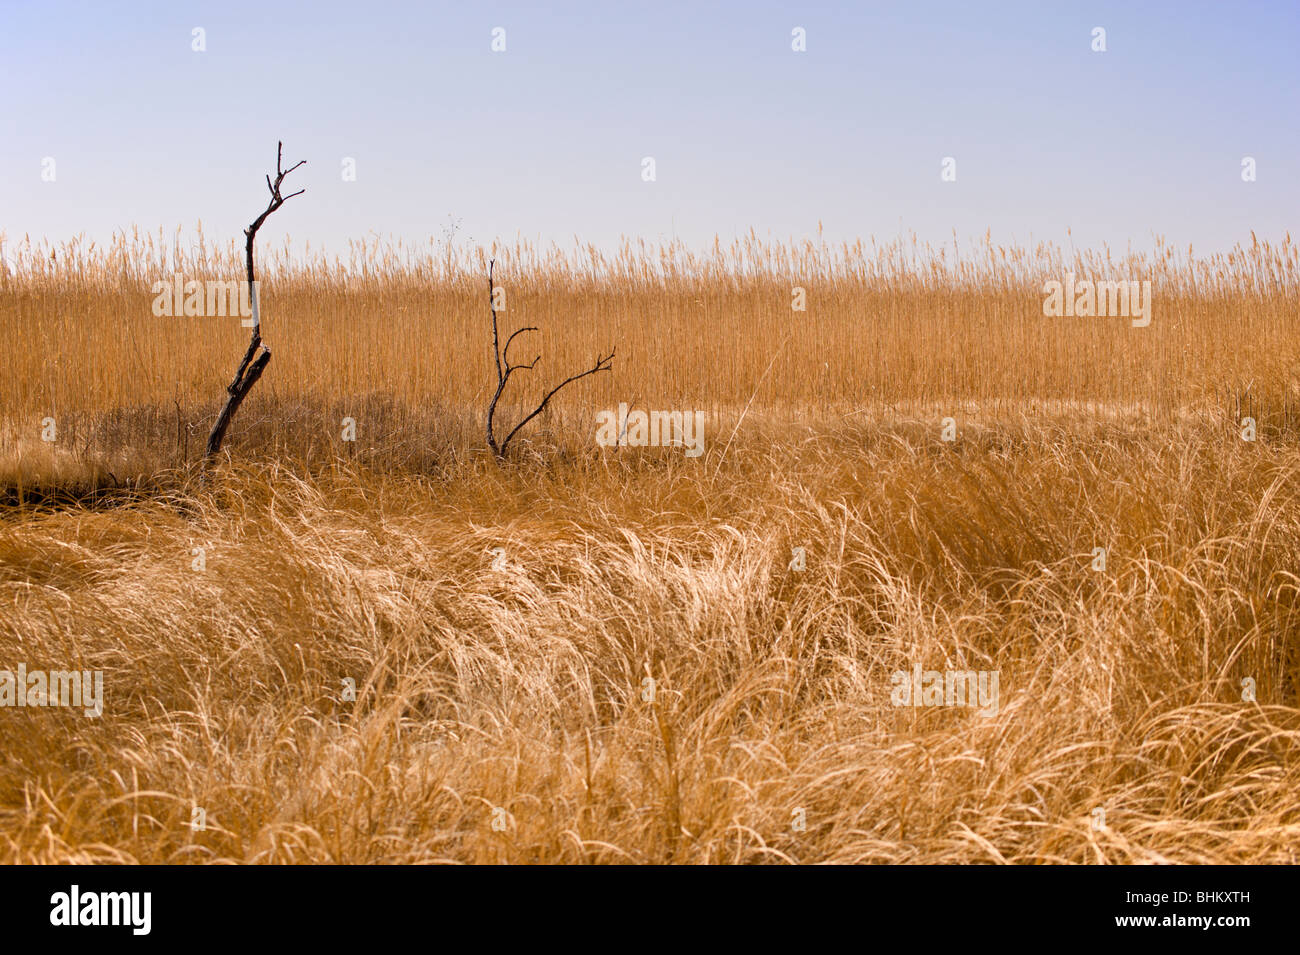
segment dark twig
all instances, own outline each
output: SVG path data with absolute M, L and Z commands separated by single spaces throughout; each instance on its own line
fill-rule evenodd
M 261 376 L 271 358 L 271 351 L 263 342 L 260 330 L 260 313 L 255 281 L 254 256 L 254 243 L 257 232 L 268 217 L 282 206 L 287 200 L 303 193 L 305 189 L 282 196 L 281 187 L 286 177 L 307 161 L 300 161 L 287 169 L 282 168 L 282 141 L 277 148 L 276 179 L 272 181 L 270 175 L 266 176 L 266 183 L 271 197 L 267 207 L 245 231 L 246 239 L 246 266 L 249 300 L 252 306 L 253 328 L 249 344 L 232 381 L 226 388 L 228 397 L 208 437 L 206 456 L 209 460 L 219 452 L 227 429 L 233 416 L 246 396 Z
M 494 299 L 494 259 L 489 262 L 489 304 L 492 320 L 494 359 L 498 377 L 498 384 L 488 407 L 486 435 L 489 446 L 498 458 L 505 458 L 510 443 L 520 430 L 544 410 L 555 395 L 566 386 L 587 376 L 611 369 L 615 351 L 603 357 L 598 354 L 595 364 L 587 370 L 570 376 L 549 391 L 535 409 L 510 430 L 504 439 L 498 443 L 494 426 L 494 419 L 498 403 L 513 372 L 523 370 L 532 370 L 540 360 L 540 354 L 527 364 L 511 364 L 508 355 L 509 347 L 516 337 L 526 332 L 539 331 L 531 326 L 518 329 L 507 338 L 504 349 L 500 347 L 500 335 Z

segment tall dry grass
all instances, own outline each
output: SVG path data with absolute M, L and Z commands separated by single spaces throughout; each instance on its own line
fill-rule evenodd
M 8 506 L 0 515 L 0 667 L 104 670 L 105 713 L 0 707 L 0 858 L 6 861 L 279 862 L 1295 862 L 1300 832 L 1300 452 L 1293 426 L 1297 249 L 1256 243 L 1219 258 L 1073 256 L 1076 273 L 1153 280 L 1157 312 L 1145 330 L 1121 318 L 1044 319 L 1040 283 L 1067 270 L 1061 251 L 984 249 L 977 258 L 897 244 L 874 249 L 741 243 L 706 255 L 629 245 L 620 255 L 503 248 L 508 325 L 541 325 L 542 383 L 617 343 L 615 372 L 575 387 L 505 467 L 482 452 L 482 413 L 492 376 L 481 253 L 358 246 L 351 262 L 268 254 L 264 306 L 274 361 L 231 429 L 230 460 L 198 484 L 191 464 L 245 339 L 235 319 L 154 319 L 148 284 L 178 267 L 190 277 L 238 277 L 233 250 L 177 249 L 138 236 L 107 249 L 10 247 L 0 285 L 0 333 L 13 374 L 0 384 Z M 706 451 L 594 447 L 592 413 L 622 400 L 644 408 L 707 408 Z M 892 706 L 891 674 L 914 667 L 999 672 L 999 711 Z M 51 493 L 95 481 L 118 487 L 112 502 Z M 1257 441 L 1241 441 L 1237 421 L 1250 410 L 1261 418 Z M 337 440 L 342 414 L 357 417 L 356 445 Z M 809 312 L 791 312 L 791 285 L 808 288 Z M 59 421 L 59 442 L 39 442 L 39 420 Z M 942 416 L 958 419 L 958 440 L 940 441 Z
M 203 493 L 110 509 L 46 511 L 6 525 L 0 538 L 4 659 L 105 670 L 107 706 L 100 720 L 63 710 L 0 710 L 6 744 L 0 778 L 0 856 L 9 861 L 544 862 L 1295 862 L 1300 826 L 1300 603 L 1300 451 L 1174 426 L 1142 434 L 1084 424 L 973 433 L 956 450 L 934 440 L 923 425 L 748 434 L 716 476 L 681 457 L 593 459 L 581 466 L 502 470 L 487 464 L 435 479 L 345 471 L 303 479 L 276 465 L 238 466 Z M 1000 671 L 999 712 L 891 706 L 891 672 L 925 667 Z M 1091 570 L 1093 546 L 1109 547 L 1106 573 Z M 806 570 L 788 568 L 793 546 L 807 548 Z M 207 810 L 207 830 L 190 829 L 193 807 Z M 356 702 L 341 701 L 345 677 L 356 681 Z M 206 571 L 193 571 L 193 547 L 205 548 Z M 1242 701 L 1244 678 L 1256 681 L 1256 701 Z
M 873 409 L 944 405 L 954 416 L 972 404 L 992 414 L 1077 402 L 1167 418 L 1187 408 L 1210 408 L 1288 427 L 1300 389 L 1300 342 L 1293 330 L 1300 303 L 1300 248 L 1288 237 L 1278 246 L 1256 241 L 1229 254 L 1202 258 L 1160 243 L 1153 254 L 1074 253 L 1043 244 L 1029 251 L 986 244 L 966 253 L 910 243 L 840 245 L 768 243 L 754 237 L 698 255 L 682 247 L 626 243 L 618 254 L 528 246 L 477 248 L 359 244 L 342 260 L 265 244 L 261 259 L 266 337 L 275 358 L 235 423 L 235 432 L 262 417 L 282 423 L 252 446 L 277 438 L 301 446 L 326 441 L 339 430 L 336 404 L 370 401 L 416 414 L 481 412 L 495 384 L 487 322 L 486 258 L 494 254 L 507 296 L 504 326 L 541 328 L 515 345 L 519 359 L 542 355 L 538 370 L 507 394 L 505 411 L 520 412 L 552 383 L 617 344 L 614 374 L 599 376 L 560 396 L 550 417 L 566 430 L 590 428 L 594 410 L 626 401 L 641 407 L 737 411 L 757 395 L 757 411 L 793 421 Z M 248 336 L 236 318 L 155 318 L 151 283 L 178 273 L 201 280 L 242 278 L 241 247 L 209 247 L 200 230 L 192 240 L 124 234 L 109 247 L 0 242 L 0 341 L 10 371 L 0 383 L 1 458 L 33 439 L 48 415 L 70 428 L 64 448 L 121 449 L 125 436 L 93 441 L 92 429 L 121 430 L 125 413 L 155 420 L 146 445 L 184 451 L 176 421 L 194 428 L 215 410 Z M 1042 284 L 1071 270 L 1080 277 L 1151 280 L 1155 317 L 1148 328 L 1134 328 L 1123 318 L 1044 318 Z M 396 423 L 357 420 L 372 437 L 402 434 Z M 806 289 L 807 311 L 792 311 L 793 287 Z

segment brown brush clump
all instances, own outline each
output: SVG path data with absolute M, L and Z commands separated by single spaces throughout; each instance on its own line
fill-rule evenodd
M 232 429 L 224 461 L 197 479 L 203 440 L 242 337 L 237 318 L 156 318 L 149 312 L 152 269 L 237 278 L 237 260 L 186 251 L 179 260 L 125 239 L 107 252 L 23 248 L 0 273 L 0 339 L 16 372 L 0 384 L 0 669 L 103 671 L 103 711 L 0 705 L 0 862 L 733 862 L 1296 863 L 1300 838 L 1300 445 L 1294 435 L 1298 253 L 1289 240 L 1211 259 L 1078 257 L 1074 272 L 1154 281 L 1155 319 L 1142 329 L 1121 318 L 1043 318 L 1041 282 L 1066 270 L 1058 250 L 988 250 L 988 260 L 948 262 L 941 251 L 743 244 L 706 256 L 630 246 L 617 258 L 508 249 L 506 328 L 537 324 L 546 364 L 570 369 L 617 344 L 615 367 L 566 393 L 501 465 L 483 447 L 482 415 L 494 384 L 485 274 L 476 260 L 363 248 L 351 263 L 283 261 L 268 267 L 262 315 L 276 359 Z M 704 454 L 691 458 L 680 448 L 596 447 L 594 413 L 618 406 L 706 411 Z M 993 705 L 897 705 L 898 680 L 919 671 L 996 675 Z M 791 311 L 792 286 L 807 290 L 808 312 Z M 505 414 L 529 407 L 536 375 Z M 342 417 L 355 419 L 357 441 L 340 440 Z

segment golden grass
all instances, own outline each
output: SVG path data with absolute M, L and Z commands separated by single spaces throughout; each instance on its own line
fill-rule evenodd
M 881 246 L 781 245 L 752 238 L 702 256 L 676 246 L 653 248 L 628 244 L 618 256 L 517 245 L 458 254 L 369 245 L 344 262 L 274 248 L 260 255 L 266 337 L 275 357 L 248 404 L 277 400 L 313 402 L 380 395 L 409 408 L 482 408 L 495 385 L 487 324 L 487 257 L 498 257 L 497 277 L 508 293 L 502 328 L 541 327 L 516 345 L 518 358 L 543 357 L 515 405 L 617 344 L 614 374 L 598 376 L 560 397 L 555 414 L 582 414 L 626 400 L 648 408 L 740 408 L 770 363 L 759 404 L 768 410 L 819 417 L 880 405 L 973 401 L 990 411 L 1045 399 L 1130 404 L 1161 414 L 1207 401 L 1223 406 L 1226 390 L 1246 391 L 1279 413 L 1300 397 L 1300 340 L 1293 332 L 1300 301 L 1300 248 L 1287 237 L 1279 247 L 1258 242 L 1202 260 L 1161 245 L 1153 255 L 1067 254 L 1052 246 L 1009 250 L 989 244 L 957 260 L 956 252 L 896 242 Z M 0 385 L 0 420 L 32 437 L 45 416 L 145 408 L 203 416 L 215 408 L 248 337 L 232 318 L 155 318 L 151 283 L 179 272 L 190 278 L 242 279 L 242 246 L 212 251 L 200 234 L 191 249 L 137 236 L 104 249 L 0 244 L 12 264 L 0 274 L 0 341 L 10 370 Z M 1081 277 L 1151 280 L 1155 315 L 1150 327 L 1136 329 L 1124 318 L 1044 318 L 1042 281 L 1062 278 L 1069 268 Z M 793 287 L 807 289 L 807 312 L 792 311 Z M 316 435 L 337 432 L 337 421 L 322 421 Z
M 1146 330 L 1119 319 L 1043 319 L 1037 280 L 1064 265 L 1051 249 L 927 272 L 893 250 L 861 258 L 757 243 L 689 261 L 680 249 L 597 261 L 507 249 L 508 326 L 542 325 L 543 382 L 618 344 L 614 373 L 577 386 L 505 467 L 483 453 L 482 408 L 491 379 L 484 282 L 469 263 L 370 251 L 332 273 L 324 264 L 271 267 L 263 307 L 275 359 L 232 428 L 228 462 L 199 486 L 192 463 L 244 340 L 236 320 L 152 318 L 141 247 L 87 257 L 23 253 L 1 280 L 0 335 L 16 373 L 0 384 L 4 464 L 13 502 L 0 521 L 0 667 L 103 669 L 107 702 L 98 720 L 69 709 L 0 708 L 0 858 L 5 861 L 276 862 L 1296 862 L 1300 817 L 1300 459 L 1289 410 L 1296 359 L 1296 248 L 1289 241 L 1206 261 L 1167 256 L 1126 277 L 1156 279 L 1156 318 Z M 621 400 L 649 408 L 708 408 L 707 452 L 594 448 L 592 414 Z M 999 712 L 892 706 L 890 674 L 913 667 L 998 671 Z M 51 490 L 130 476 L 148 480 L 114 504 L 52 504 Z M 1235 423 L 1247 407 L 1262 418 L 1258 441 L 1241 441 Z M 357 446 L 338 442 L 339 416 L 358 418 Z M 809 288 L 809 313 L 790 313 L 790 285 Z M 39 419 L 60 421 L 59 443 L 39 442 Z M 958 419 L 958 441 L 939 440 L 942 416 Z M 1108 548 L 1106 571 L 1091 569 L 1097 546 Z M 206 809 L 207 829 L 191 829 L 193 807 Z M 790 569 L 793 548 L 806 548 L 806 569 Z

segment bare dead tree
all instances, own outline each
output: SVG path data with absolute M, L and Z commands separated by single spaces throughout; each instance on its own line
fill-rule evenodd
M 244 232 L 246 236 L 246 274 L 253 321 L 250 342 L 231 383 L 226 389 L 228 397 L 208 437 L 206 455 L 209 460 L 219 453 L 228 426 L 239 406 L 265 370 L 271 358 L 271 350 L 264 344 L 260 331 L 260 318 L 254 267 L 254 243 L 257 232 L 268 217 L 289 199 L 304 193 L 305 188 L 284 196 L 281 192 L 282 183 L 288 175 L 307 161 L 300 161 L 287 169 L 282 169 L 282 141 L 277 146 L 276 178 L 265 177 L 271 197 L 267 207 Z
M 520 430 L 545 409 L 552 398 L 564 387 L 585 377 L 611 369 L 614 350 L 607 356 L 602 357 L 599 353 L 593 366 L 582 372 L 569 376 L 549 391 L 535 409 L 511 429 L 503 440 L 498 442 L 494 428 L 494 418 L 498 403 L 512 374 L 516 371 L 533 369 L 540 360 L 540 354 L 527 364 L 511 365 L 508 356 L 509 347 L 516 337 L 527 332 L 538 331 L 536 327 L 523 327 L 512 333 L 506 341 L 504 348 L 500 346 L 499 328 L 494 298 L 494 259 L 489 262 L 489 303 L 492 319 L 494 358 L 498 379 L 497 387 L 488 408 L 486 428 L 487 442 L 498 459 L 505 458 L 510 443 Z

